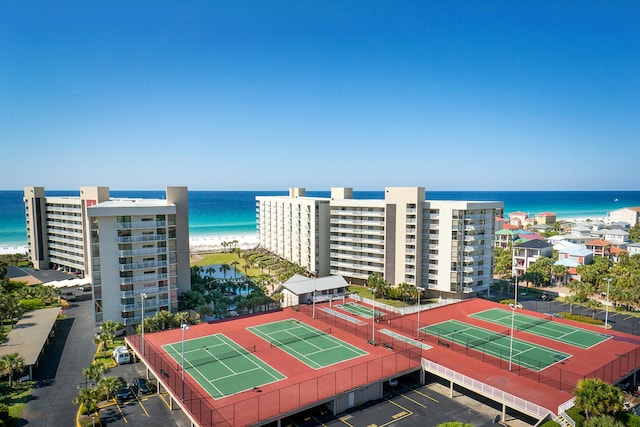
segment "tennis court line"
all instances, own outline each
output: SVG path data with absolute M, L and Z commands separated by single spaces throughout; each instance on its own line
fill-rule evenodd
M 264 369 L 264 367 L 257 363 L 256 358 L 252 357 L 248 357 L 250 353 L 244 353 L 239 350 L 240 349 L 235 348 L 235 351 L 239 353 L 243 358 L 249 361 L 255 366 L 260 369 L 261 369 L 269 374 L 275 381 L 279 381 L 280 379 L 273 375 L 273 373 L 268 371 Z M 227 340 L 231 340 L 223 334 L 221 334 L 222 336 L 221 340 L 222 339 L 223 341 Z M 270 365 L 268 366 L 272 369 L 273 369 Z M 282 375 L 279 371 L 280 375 Z M 286 376 L 283 377 L 286 378 Z M 264 363 L 266 362 L 261 362 Z
M 584 349 L 589 349 L 611 338 L 611 335 L 594 332 L 587 329 L 573 327 L 562 323 L 552 321 L 552 315 L 547 314 L 550 318 L 545 317 L 541 318 L 521 313 L 513 313 L 515 321 L 514 324 L 517 330 L 565 344 Z M 498 308 L 492 308 L 468 315 L 469 317 L 478 319 L 503 326 L 510 326 L 512 322 L 512 312 Z M 497 313 L 504 312 L 505 316 L 495 317 L 490 313 Z M 571 340 L 572 336 L 577 338 Z M 535 323 L 530 326 L 531 322 Z M 580 339 L 581 335 L 584 340 Z
M 324 308 L 325 307 L 321 308 L 321 310 L 327 313 L 336 317 L 341 318 L 351 323 L 353 323 L 360 326 L 364 325 L 368 324 L 367 323 L 360 320 L 337 311 L 330 308 Z
M 288 353 L 295 353 L 297 358 L 311 367 L 316 370 L 322 368 L 319 364 L 311 360 L 307 359 L 306 355 L 305 355 L 283 343 L 276 339 L 271 337 L 270 334 L 257 330 L 250 330 L 251 332 L 265 339 L 267 342 L 272 343 L 274 342 L 277 343 L 277 347 Z M 273 333 L 278 332 L 277 330 Z
M 212 379 L 210 374 L 206 375 L 185 356 L 185 371 L 195 381 L 203 387 L 213 399 L 220 399 L 249 390 L 250 388 L 233 390 L 229 393 L 223 392 L 220 388 L 216 386 L 215 382 L 239 375 L 243 375 L 258 371 L 267 374 L 264 379 L 254 384 L 261 386 L 273 383 L 287 378 L 287 377 L 249 352 L 243 353 L 243 348 L 232 340 L 222 333 L 218 333 L 202 337 L 193 338 L 188 341 L 201 341 L 207 343 L 207 345 L 185 351 L 185 354 L 195 354 L 204 351 L 211 356 L 211 361 L 200 365 L 210 367 L 215 367 L 217 362 L 223 366 L 225 370 L 229 373 Z M 229 353 L 233 351 L 239 354 L 236 357 L 241 356 L 245 361 L 249 361 L 255 367 L 250 369 L 236 372 L 208 349 L 218 349 L 222 350 L 219 354 Z M 179 359 L 181 351 L 179 348 L 179 343 L 174 343 L 163 346 L 171 349 L 171 353 L 165 350 L 176 362 L 181 363 Z M 275 375 L 276 374 L 280 375 L 280 378 Z M 264 363 L 263 367 L 260 363 Z M 267 380 L 271 377 L 271 381 Z
M 422 349 L 423 350 L 428 350 L 434 347 L 423 343 L 414 339 L 409 338 L 395 332 L 385 329 L 380 329 L 379 332 L 386 335 L 390 336 L 395 339 L 402 341 L 408 344 Z
M 273 344 L 287 353 L 316 370 L 324 368 L 363 356 L 368 355 L 369 353 L 344 341 L 306 323 L 293 318 L 291 319 L 280 320 L 246 328 L 249 331 Z M 271 334 L 285 331 L 291 334 L 290 331 L 297 328 L 302 329 L 303 332 L 311 332 L 314 334 L 307 338 L 302 338 L 297 341 L 303 341 L 319 349 L 319 351 L 305 354 L 272 337 Z M 316 362 L 309 357 L 311 355 L 318 355 L 324 352 L 329 352 L 338 348 L 344 350 L 348 357 L 338 356 L 336 360 L 331 363 L 324 363 Z M 287 322 L 293 323 L 297 326 L 293 328 L 286 328 L 269 332 L 263 332 L 260 328 L 273 324 L 284 324 Z M 321 349 L 313 343 L 309 343 L 309 339 L 319 337 L 328 342 L 335 345 L 330 347 Z
M 541 371 L 565 360 L 573 355 L 557 350 L 553 349 L 494 331 L 472 325 L 453 319 L 421 328 L 420 329 L 425 332 L 440 339 L 444 339 L 469 349 L 482 352 L 500 359 L 505 360 L 504 354 L 508 350 L 511 355 L 511 360 L 516 355 L 520 355 L 535 350 L 549 356 L 553 363 L 549 363 L 545 361 L 534 358 L 530 358 L 532 362 L 536 361 L 540 363 L 545 363 L 544 367 L 536 366 L 521 360 L 514 362 L 521 366 L 537 372 Z M 438 326 L 446 324 L 456 329 L 447 332 L 448 328 L 439 328 Z M 437 332 L 440 329 L 446 333 L 435 333 L 431 332 L 434 328 Z M 509 340 L 509 344 L 500 342 L 505 340 Z M 557 360 L 556 356 L 563 356 L 562 359 Z M 478 343 L 482 344 L 478 346 L 469 344 Z M 474 333 L 476 332 L 480 334 L 486 336 L 479 336 Z M 468 333 L 468 331 L 473 331 L 473 333 Z M 512 346 L 511 342 L 516 345 Z

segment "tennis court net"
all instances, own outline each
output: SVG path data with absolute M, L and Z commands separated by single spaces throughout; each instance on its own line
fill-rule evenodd
M 510 336 L 510 330 L 506 329 L 499 332 L 494 332 L 489 335 L 477 340 L 469 341 L 466 343 L 466 347 L 471 348 L 476 348 L 481 347 L 486 344 L 493 341 L 497 340 L 506 336 Z
M 552 321 L 552 316 L 550 315 L 546 315 L 542 318 L 532 318 L 532 320 L 524 322 L 525 323 L 518 322 L 516 329 L 520 331 L 532 328 L 539 325 Z
M 243 357 L 250 353 L 256 352 L 256 345 L 251 345 L 251 346 L 235 349 L 221 353 L 216 354 L 211 352 L 206 346 L 201 349 L 208 353 L 206 356 L 191 360 L 188 361 L 189 364 L 194 367 L 225 360 L 236 357 Z
M 312 330 L 301 334 L 297 334 L 283 339 L 276 339 L 272 337 L 269 337 L 271 347 L 279 347 L 287 345 L 295 342 L 302 341 L 321 336 L 330 335 L 332 332 L 331 328 L 327 328 L 320 330 Z

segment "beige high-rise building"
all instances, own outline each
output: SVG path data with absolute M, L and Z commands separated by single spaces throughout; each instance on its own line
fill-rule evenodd
M 298 251 L 299 240 L 289 238 L 300 230 L 310 229 L 314 222 L 315 242 L 323 241 L 321 236 L 328 236 L 329 247 L 315 245 L 317 270 L 312 270 L 302 263 L 298 263 L 311 272 L 318 271 L 321 276 L 328 274 L 342 275 L 353 283 L 365 283 L 371 273 L 378 273 L 393 286 L 404 282 L 425 288 L 430 295 L 465 297 L 485 292 L 492 282 L 493 264 L 492 243 L 494 239 L 496 213 L 503 209 L 503 202 L 441 201 L 425 200 L 425 187 L 385 188 L 384 199 L 354 199 L 352 188 L 332 188 L 330 198 L 304 198 L 308 206 L 324 206 L 315 213 L 324 212 L 325 205 L 329 205 L 329 219 L 318 214 L 296 217 L 291 221 L 288 209 L 297 212 L 298 206 L 305 212 L 296 195 L 304 195 L 304 189 L 291 189 L 289 196 L 258 197 L 258 225 L 261 246 L 287 259 L 284 255 Z M 314 240 L 308 239 L 305 244 L 312 246 Z M 305 252 L 314 252 L 313 248 L 305 248 Z
M 94 306 L 94 321 L 97 326 L 106 320 L 119 321 L 129 326 L 141 322 L 143 303 L 145 317 L 153 316 L 158 310 L 177 311 L 178 294 L 190 290 L 188 203 L 188 187 L 166 187 L 166 199 L 110 198 L 108 187 L 81 187 L 80 197 L 45 197 L 43 187 L 26 187 L 25 192 L 25 203 L 30 256 L 36 268 L 59 268 L 91 277 Z
M 86 211 L 87 207 L 110 199 L 108 187 L 81 187 L 80 196 L 60 196 L 46 197 L 44 187 L 24 187 L 25 214 L 29 253 L 29 258 L 36 269 L 58 269 L 78 274 L 82 277 L 88 275 L 87 256 L 85 243 L 87 234 Z
M 301 266 L 311 273 L 321 276 L 327 276 L 329 272 L 329 265 L 327 255 L 329 247 L 329 236 L 326 232 L 329 222 L 329 199 L 306 197 L 304 188 L 291 188 L 288 196 L 257 196 L 257 216 L 259 236 L 261 246 L 284 259 Z

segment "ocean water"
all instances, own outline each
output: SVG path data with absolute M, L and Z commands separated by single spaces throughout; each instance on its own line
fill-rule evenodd
M 506 212 L 521 211 L 527 212 L 531 215 L 547 211 L 556 213 L 560 218 L 595 217 L 605 217 L 610 211 L 625 207 L 640 206 L 640 191 L 492 191 L 431 191 L 427 190 L 426 199 L 431 200 L 454 200 L 503 201 Z M 252 234 L 256 232 L 256 208 L 255 197 L 261 195 L 286 195 L 289 191 L 189 191 L 189 216 L 191 236 L 228 236 Z M 26 244 L 26 228 L 24 214 L 23 191 L 0 191 L 0 246 L 18 246 Z M 164 191 L 111 191 L 111 197 L 129 197 L 164 198 Z M 354 198 L 360 199 L 384 199 L 384 191 L 355 191 Z M 78 195 L 80 191 L 46 191 L 46 196 Z M 330 197 L 330 191 L 307 191 L 307 196 L 318 197 Z

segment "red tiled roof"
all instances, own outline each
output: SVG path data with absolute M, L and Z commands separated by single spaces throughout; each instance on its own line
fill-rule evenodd
M 550 212 L 542 212 L 544 213 L 540 213 L 535 215 L 536 217 L 539 216 L 558 216 L 554 213 Z
M 627 251 L 618 247 L 614 246 L 613 245 L 610 249 L 610 253 L 613 255 L 618 255 L 624 252 L 628 252 Z
M 514 230 L 519 229 L 519 226 L 515 225 L 510 225 L 512 224 L 505 223 L 503 227 L 504 229 L 509 230 Z
M 611 245 L 611 242 L 605 241 L 600 239 L 596 239 L 585 243 L 585 245 L 598 246 L 602 246 L 602 247 Z

